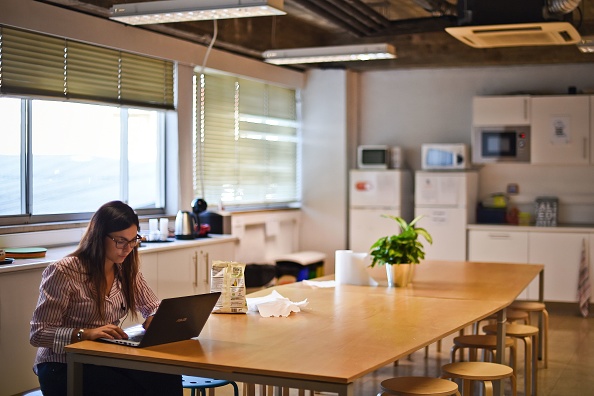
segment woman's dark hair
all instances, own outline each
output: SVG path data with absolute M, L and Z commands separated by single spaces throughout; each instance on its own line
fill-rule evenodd
M 138 231 L 140 229 L 138 216 L 130 206 L 120 201 L 111 201 L 101 206 L 92 217 L 77 249 L 72 255 L 78 258 L 87 272 L 87 278 L 93 287 L 94 299 L 100 314 L 104 319 L 104 301 L 107 287 L 104 273 L 105 259 L 105 237 L 111 233 L 127 229 L 132 226 L 136 226 Z M 126 258 L 120 267 L 121 271 L 117 274 L 122 284 L 123 291 L 127 306 L 132 316 L 136 317 L 135 280 L 139 270 L 139 259 L 137 246 L 135 247 Z

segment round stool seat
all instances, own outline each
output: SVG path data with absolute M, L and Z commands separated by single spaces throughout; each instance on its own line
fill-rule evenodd
M 441 395 L 446 396 L 458 394 L 458 387 L 455 382 L 443 379 L 428 377 L 412 377 L 397 377 L 388 379 L 381 382 L 381 390 L 387 395 L 411 396 L 422 395 L 430 396 L 431 395 L 437 396 Z
M 199 377 L 182 375 L 182 387 L 186 389 L 191 389 L 191 394 L 194 395 L 196 389 L 200 390 L 200 395 L 205 395 L 205 389 L 225 386 L 228 385 L 232 385 L 234 389 L 234 396 L 238 396 L 239 392 L 237 384 L 233 381 L 213 379 L 211 378 Z
M 510 306 L 510 308 L 520 310 L 532 312 L 537 312 L 546 309 L 546 305 L 545 304 L 541 302 L 529 301 L 514 301 Z
M 487 349 L 496 348 L 497 344 L 497 339 L 496 335 L 464 335 L 455 337 L 453 341 L 454 345 L 459 347 L 474 348 L 485 348 Z M 506 337 L 505 343 L 505 347 L 510 347 L 514 345 L 513 341 L 510 337 Z
M 508 309 L 506 312 L 506 316 L 508 321 L 512 321 L 513 322 L 521 320 L 525 321 L 529 319 L 529 314 L 527 311 L 518 309 Z
M 506 325 L 505 331 L 507 336 L 518 337 L 528 337 L 533 336 L 538 334 L 539 330 L 537 327 L 529 325 L 525 325 L 513 323 L 510 323 Z M 488 334 L 497 334 L 497 325 L 487 325 L 483 327 L 483 331 Z
M 486 362 L 457 362 L 447 364 L 442 367 L 443 376 L 451 375 L 458 378 L 473 380 L 497 380 L 507 378 L 513 375 L 513 369 L 510 367 L 502 364 Z

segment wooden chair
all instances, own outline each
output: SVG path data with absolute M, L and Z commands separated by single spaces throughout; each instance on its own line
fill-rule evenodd
M 428 377 L 420 377 L 410 376 L 408 377 L 398 377 L 392 378 L 382 381 L 380 385 L 382 391 L 377 396 L 397 395 L 400 396 L 448 396 L 455 395 L 460 396 L 458 389 L 458 385 L 454 382 L 443 379 Z
M 472 381 L 482 381 L 485 396 L 493 396 L 493 386 L 492 381 L 510 378 L 511 382 L 512 395 L 517 396 L 516 385 L 516 378 L 512 368 L 502 364 L 487 362 L 457 362 L 447 364 L 442 367 L 442 378 L 462 379 L 462 396 L 470 396 L 472 393 Z
M 537 327 L 529 325 L 524 325 L 511 323 L 506 325 L 506 336 L 521 340 L 524 342 L 525 349 L 524 353 L 525 359 L 525 376 L 524 380 L 525 384 L 525 395 L 529 396 L 537 393 L 537 358 L 538 352 L 537 350 L 539 331 Z M 497 325 L 488 325 L 482 328 L 486 334 L 497 334 Z
M 540 336 L 540 341 L 543 345 L 542 352 L 542 356 L 544 363 L 544 368 L 548 368 L 548 339 L 549 315 L 545 303 L 534 301 L 522 301 L 516 300 L 510 306 L 510 308 L 515 309 L 523 310 L 529 313 L 527 324 L 532 324 L 530 318 L 530 313 L 537 313 L 540 317 L 539 322 L 542 318 L 542 330 Z M 540 356 L 540 346 L 539 349 L 539 358 Z

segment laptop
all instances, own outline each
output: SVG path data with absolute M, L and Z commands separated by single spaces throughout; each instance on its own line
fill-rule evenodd
M 208 293 L 167 299 L 163 299 L 154 316 L 149 327 L 145 330 L 141 324 L 124 329 L 128 335 L 129 339 L 114 339 L 100 338 L 104 341 L 134 347 L 145 347 L 180 341 L 198 337 L 210 315 L 221 294 L 220 292 Z

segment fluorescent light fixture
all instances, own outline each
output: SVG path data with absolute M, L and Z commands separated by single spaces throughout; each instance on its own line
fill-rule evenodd
M 594 36 L 583 36 L 580 41 L 576 44 L 579 50 L 584 53 L 594 53 Z
M 384 44 L 370 44 L 322 47 L 315 47 L 292 49 L 267 50 L 262 54 L 265 62 L 278 65 L 291 64 L 316 63 L 329 62 L 356 61 L 387 59 L 392 59 L 396 58 L 396 53 L 395 49 L 392 45 L 383 43 Z
M 118 4 L 111 7 L 111 19 L 132 25 L 154 24 L 202 20 L 209 20 L 278 15 L 286 14 L 283 10 L 283 0 L 164 0 L 138 3 Z

